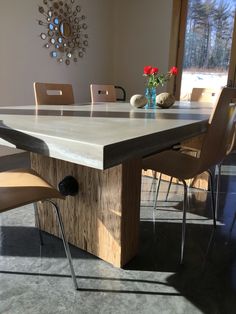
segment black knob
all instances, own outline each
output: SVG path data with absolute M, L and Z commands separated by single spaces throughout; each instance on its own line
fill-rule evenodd
M 72 176 L 66 176 L 58 185 L 59 191 L 60 191 L 62 195 L 66 196 L 70 195 L 71 196 L 76 196 L 74 195 L 78 194 L 79 189 L 79 185 L 76 179 Z

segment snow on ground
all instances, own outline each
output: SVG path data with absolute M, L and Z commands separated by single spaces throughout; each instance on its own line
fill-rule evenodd
M 189 72 L 183 71 L 182 76 L 181 91 L 181 95 L 180 99 L 189 101 L 191 96 L 191 92 L 193 87 L 206 88 L 210 88 L 217 89 L 222 87 L 226 85 L 227 83 L 227 72 L 195 72 Z

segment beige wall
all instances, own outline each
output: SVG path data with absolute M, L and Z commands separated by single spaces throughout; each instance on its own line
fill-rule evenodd
M 110 25 L 113 20 L 112 14 L 113 10 L 113 0 L 79 0 L 84 13 L 87 17 L 89 40 L 89 47 L 84 58 L 80 59 L 79 63 L 68 66 L 59 64 L 54 60 L 49 57 L 47 49 L 42 47 L 44 43 L 39 36 L 44 28 L 36 23 L 41 15 L 38 11 L 38 4 L 42 3 L 42 0 L 0 0 L 0 105 L 28 105 L 34 103 L 33 90 L 33 81 L 61 82 L 69 82 L 73 84 L 76 101 L 86 101 L 90 100 L 89 85 L 92 81 L 101 82 L 99 81 L 110 82 L 113 78 L 113 31 Z
M 73 83 L 76 102 L 90 101 L 89 83 L 115 83 L 124 86 L 129 96 L 136 93 L 143 93 L 145 80 L 142 75 L 143 65 L 157 65 L 161 70 L 166 71 L 168 66 L 168 55 L 172 4 L 172 0 L 79 0 L 84 13 L 87 17 L 89 40 L 89 46 L 85 57 L 77 64 L 73 63 L 69 66 L 59 64 L 48 55 L 48 50 L 42 47 L 44 43 L 39 36 L 44 28 L 38 25 L 37 20 L 40 16 L 37 7 L 43 0 L 0 0 L 0 105 L 28 105 L 34 103 L 33 90 L 32 86 L 34 81 L 61 82 Z
M 172 0 L 115 0 L 115 42 L 114 46 L 115 52 L 114 64 L 115 82 L 125 87 L 128 93 L 128 97 L 134 94 L 140 93 L 144 93 L 145 78 L 142 75 L 144 65 L 150 65 L 157 66 L 162 71 L 168 71 L 168 60 L 170 36 L 172 7 Z

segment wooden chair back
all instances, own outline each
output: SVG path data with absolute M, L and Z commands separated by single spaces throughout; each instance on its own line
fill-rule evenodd
M 223 88 L 219 96 L 215 107 L 209 120 L 208 129 L 204 138 L 201 151 L 200 158 L 201 169 L 207 169 L 214 164 L 217 164 L 222 161 L 224 157 L 228 154 L 232 146 L 234 140 L 236 104 L 232 102 L 236 99 L 236 88 Z
M 91 97 L 91 101 L 94 102 L 116 102 L 116 95 L 115 86 L 113 85 L 105 85 L 91 84 L 90 87 Z
M 208 102 L 214 102 L 217 97 L 218 93 L 219 95 L 220 90 L 218 90 L 207 88 L 193 88 L 192 90 L 191 97 L 190 101 Z
M 67 84 L 47 83 L 43 83 L 35 82 L 34 85 L 34 92 L 36 105 L 69 105 L 74 104 L 74 100 L 73 89 L 71 84 Z

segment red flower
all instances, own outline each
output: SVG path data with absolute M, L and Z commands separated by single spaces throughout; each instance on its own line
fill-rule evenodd
M 150 74 L 154 74 L 158 73 L 159 69 L 156 67 L 152 67 L 150 71 Z
M 144 75 L 150 75 L 151 74 L 152 66 L 145 66 L 144 69 Z
M 178 70 L 177 67 L 172 67 L 169 72 L 173 75 L 177 75 L 178 74 Z
M 177 75 L 178 71 L 177 67 L 171 67 L 171 68 L 168 73 L 162 74 L 161 72 L 159 75 L 159 69 L 156 67 L 149 66 L 145 66 L 144 69 L 144 74 L 143 74 L 147 79 L 147 80 L 146 84 L 148 88 L 151 87 L 155 87 L 160 86 L 158 85 L 164 86 L 165 83 L 171 79 L 171 77 Z

